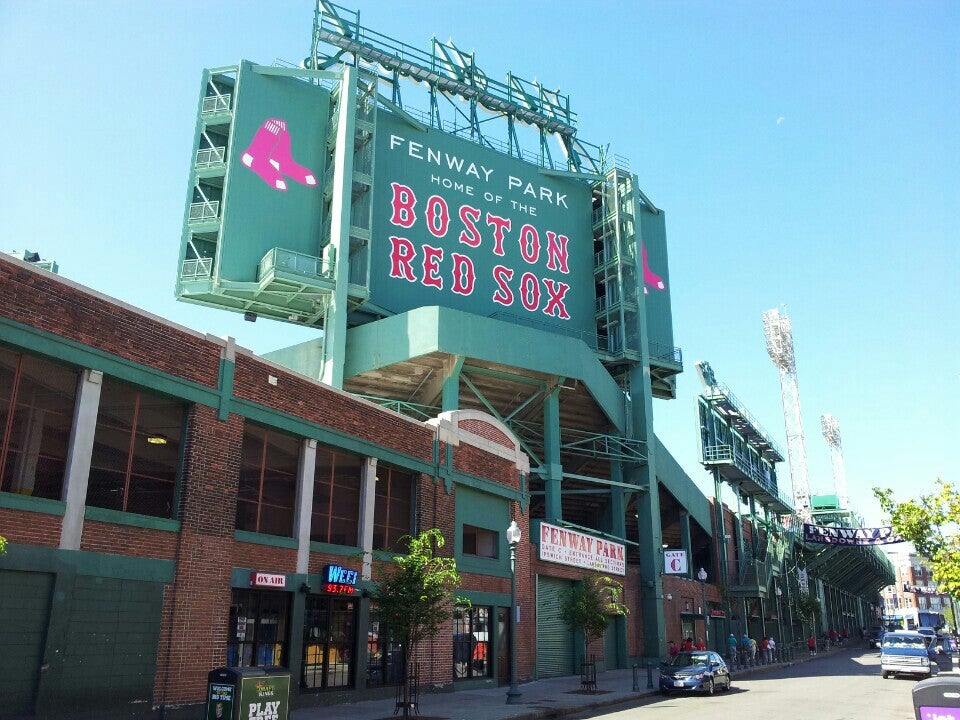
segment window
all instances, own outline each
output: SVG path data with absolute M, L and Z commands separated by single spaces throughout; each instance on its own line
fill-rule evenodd
M 404 543 L 400 542 L 401 538 L 411 533 L 412 525 L 412 499 L 414 483 L 412 474 L 381 466 L 377 473 L 373 549 L 405 552 L 407 548 Z
M 57 500 L 61 499 L 67 452 L 71 433 L 78 381 L 78 372 L 64 366 L 0 348 L 0 490 L 4 491 Z
M 275 591 L 243 590 L 234 589 L 232 595 L 228 630 L 227 663 L 228 667 L 258 667 L 274 665 L 286 666 L 287 640 L 287 625 L 289 613 L 289 594 Z
M 236 529 L 282 536 L 293 536 L 293 527 L 299 452 L 299 441 L 293 437 L 247 424 L 244 433 L 238 493 Z
M 453 657 L 454 662 L 453 673 L 454 680 L 487 677 L 492 676 L 492 667 L 490 647 L 490 627 L 491 607 L 454 608 Z
M 372 604 L 370 609 L 369 624 L 367 634 L 367 686 L 400 684 L 403 672 L 404 652 L 402 644 L 399 640 L 395 639 L 389 629 L 380 619 L 379 611 L 376 605 Z
M 133 388 L 117 381 L 103 380 L 91 462 L 87 500 L 88 505 L 166 518 L 173 517 L 175 490 L 180 458 L 181 440 L 185 412 L 182 403 Z
M 301 687 L 305 689 L 318 690 L 351 687 L 354 669 L 353 650 L 356 637 L 356 600 L 311 594 L 307 597 L 303 633 L 303 657 Z
M 497 558 L 499 554 L 499 534 L 493 531 L 469 525 L 464 525 L 462 535 L 462 554 L 488 558 Z
M 360 489 L 363 458 L 343 452 L 336 452 L 318 447 L 316 457 L 311 529 L 311 541 L 353 546 L 358 546 L 358 521 L 360 509 Z

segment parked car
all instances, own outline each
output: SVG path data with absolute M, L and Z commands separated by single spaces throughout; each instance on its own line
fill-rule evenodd
M 936 653 L 929 645 L 927 637 L 915 631 L 891 631 L 884 636 L 881 647 L 881 676 L 885 678 L 901 674 L 908 674 L 926 677 L 932 675 L 937 666 L 935 661 Z
M 883 638 L 887 631 L 886 627 L 880 626 L 874 626 L 867 629 L 864 634 L 865 638 L 868 642 L 870 648 L 880 648 Z
M 684 651 L 679 653 L 668 663 L 661 665 L 659 681 L 661 693 L 666 694 L 676 691 L 701 691 L 712 695 L 716 689 L 731 690 L 731 678 L 726 664 L 720 655 L 711 651 Z

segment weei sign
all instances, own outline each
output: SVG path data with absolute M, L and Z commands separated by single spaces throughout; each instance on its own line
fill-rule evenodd
M 544 522 L 540 526 L 539 558 L 545 561 L 625 576 L 625 545 L 587 535 L 573 530 L 556 526 Z
M 509 315 L 536 326 L 576 335 L 595 333 L 593 263 L 592 212 L 590 188 L 586 181 L 544 174 L 534 165 L 448 134 L 418 130 L 386 112 L 378 113 L 371 284 L 371 301 L 396 313 L 422 306 L 442 305 L 486 316 Z

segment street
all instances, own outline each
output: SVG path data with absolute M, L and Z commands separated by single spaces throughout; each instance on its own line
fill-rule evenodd
M 852 653 L 841 652 L 774 671 L 734 680 L 732 691 L 708 697 L 700 695 L 656 696 L 625 709 L 613 709 L 601 714 L 581 714 L 574 718 L 606 718 L 610 720 L 668 717 L 672 720 L 701 720 L 706 717 L 743 718 L 775 718 L 779 720 L 910 720 L 914 719 L 911 692 L 916 680 L 903 678 L 883 680 L 880 675 L 878 650 L 857 650 Z

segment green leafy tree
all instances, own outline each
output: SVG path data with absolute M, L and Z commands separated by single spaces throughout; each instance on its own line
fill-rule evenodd
M 590 641 L 602 638 L 613 616 L 629 616 L 629 608 L 623 603 L 624 595 L 623 585 L 613 578 L 604 575 L 586 576 L 562 596 L 559 615 L 561 620 L 572 629 L 581 632 L 583 636 L 583 658 L 587 658 L 587 649 Z
M 819 600 L 809 593 L 800 592 L 795 596 L 793 606 L 794 614 L 801 619 L 803 623 L 809 624 L 811 634 L 816 636 L 816 626 L 822 614 L 822 608 Z
M 960 493 L 953 485 L 938 478 L 933 492 L 900 502 L 894 499 L 892 490 L 874 487 L 873 491 L 883 511 L 889 515 L 892 528 L 906 541 L 912 543 L 917 552 L 929 560 L 933 578 L 940 590 L 955 599 L 960 598 L 960 500 Z
M 0 537 L 0 555 L 5 554 L 6 552 L 7 541 L 5 537 L 1 536 Z
M 455 590 L 461 586 L 461 578 L 457 571 L 455 558 L 437 556 L 436 551 L 446 543 L 440 530 L 433 528 L 408 539 L 408 554 L 393 558 L 393 564 L 381 566 L 383 577 L 378 588 L 373 594 L 381 620 L 389 630 L 393 638 L 403 643 L 403 675 L 404 699 L 403 716 L 408 718 L 411 707 L 410 688 L 410 662 L 421 642 L 434 636 L 451 622 Z

